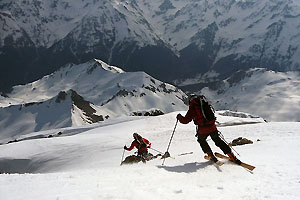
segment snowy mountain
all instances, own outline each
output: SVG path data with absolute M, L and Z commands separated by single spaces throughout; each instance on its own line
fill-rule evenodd
M 106 108 L 118 114 L 122 114 L 129 112 L 148 109 L 157 108 L 165 112 L 169 112 L 186 108 L 184 102 L 186 95 L 179 89 L 169 84 L 159 81 L 143 72 L 125 72 L 121 69 L 117 67 L 108 65 L 100 60 L 93 59 L 91 61 L 77 65 L 75 64 L 68 64 L 55 72 L 37 81 L 24 85 L 15 86 L 11 92 L 5 97 L 0 98 L 4 100 L 2 106 L 7 106 L 7 103 L 12 104 L 17 104 L 43 101 L 54 97 L 61 91 L 67 91 L 71 89 L 75 91 L 87 100 L 95 104 Z M 9 103 L 8 99 L 12 100 Z
M 78 126 L 103 121 L 109 117 L 107 113 L 101 112 L 101 108 L 85 100 L 73 90 L 66 92 L 61 92 L 55 97 L 43 102 L 30 103 L 18 105 L 14 105 L 9 107 L 0 109 L 0 125 L 1 129 L 0 140 L 5 138 L 12 137 L 38 131 L 65 127 Z
M 227 161 L 219 167 L 204 159 L 203 154 L 194 136 L 195 126 L 191 123 L 187 125 L 178 124 L 169 151 L 175 159 L 167 158 L 163 166 L 161 158 L 144 163 L 125 166 L 120 166 L 123 152 L 123 146 L 131 144 L 133 132 L 137 132 L 151 141 L 153 149 L 164 152 L 167 148 L 175 123 L 177 112 L 165 115 L 153 117 L 125 117 L 114 120 L 109 119 L 100 124 L 76 128 L 58 129 L 34 133 L 47 136 L 61 131 L 62 133 L 59 137 L 31 139 L 4 145 L 0 145 L 0 172 L 10 172 L 10 174 L 0 174 L 0 192 L 2 200 L 24 200 L 39 199 L 43 200 L 58 199 L 74 200 L 95 199 L 131 199 L 135 200 L 140 199 L 170 199 L 174 200 L 193 199 L 247 199 L 251 200 L 260 199 L 295 200 L 299 198 L 299 187 L 300 175 L 299 171 L 300 161 L 297 156 L 299 152 L 299 123 L 294 122 L 284 123 L 275 122 L 246 125 L 219 127 L 228 142 L 238 137 L 245 137 L 253 141 L 253 144 L 233 147 L 239 154 L 242 161 L 256 166 L 252 173 Z M 240 120 L 244 118 L 223 116 L 222 121 L 218 115 L 221 123 Z M 210 139 L 208 142 L 214 151 L 221 152 Z M 134 151 L 129 152 L 125 151 L 124 157 L 134 154 Z M 177 155 L 188 152 L 194 152 L 183 156 Z M 69 132 L 72 136 L 64 137 Z M 156 156 L 156 151 L 149 149 Z M 27 137 L 33 137 L 30 133 Z
M 300 79 L 299 72 L 277 72 L 260 68 L 254 68 L 246 71 L 241 70 L 233 74 L 227 79 L 221 82 L 217 82 L 209 87 L 203 88 L 199 93 L 205 94 L 212 102 L 216 109 L 226 109 L 246 112 L 260 116 L 269 121 L 300 121 L 300 97 L 299 93 L 300 89 Z
M 262 67 L 270 69 L 283 71 L 296 70 L 300 68 L 299 54 L 300 34 L 299 30 L 300 6 L 298 0 L 280 0 L 276 1 L 262 0 L 210 0 L 156 0 L 150 1 L 142 0 L 138 1 L 112 0 L 84 0 L 80 1 L 58 0 L 52 2 L 20 0 L 15 1 L 5 0 L 0 2 L 0 56 L 1 70 L 1 82 L 0 91 L 17 84 L 30 82 L 54 71 L 66 63 L 82 63 L 96 57 L 110 64 L 121 66 L 127 71 L 144 71 L 160 80 L 181 82 L 185 80 L 208 72 L 216 74 L 219 80 L 226 78 L 234 71 L 251 67 Z
M 178 110 L 182 110 L 188 108 L 185 104 L 186 94 L 177 88 L 171 85 L 155 79 L 143 72 L 125 72 L 121 69 L 107 64 L 99 60 L 93 60 L 79 65 L 69 64 L 57 71 L 37 81 L 25 85 L 15 86 L 12 91 L 5 97 L 0 97 L 0 115 L 0 126 L 1 130 L 0 139 L 6 135 L 25 134 L 30 132 L 72 126 L 78 126 L 105 120 L 105 119 L 118 117 L 121 115 L 133 116 L 158 115 Z

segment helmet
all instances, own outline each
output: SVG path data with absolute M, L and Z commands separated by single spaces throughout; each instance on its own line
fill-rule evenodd
M 192 100 L 193 100 L 195 99 L 199 96 L 193 93 L 192 93 L 188 95 L 188 100 L 189 104 L 190 104 Z

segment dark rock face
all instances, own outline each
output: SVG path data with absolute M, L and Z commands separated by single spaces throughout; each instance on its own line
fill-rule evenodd
M 59 93 L 55 101 L 56 103 L 60 103 L 62 101 L 66 99 L 67 93 L 63 91 L 59 92 Z
M 104 117 L 101 115 L 96 115 L 96 110 L 91 107 L 90 102 L 84 100 L 84 98 L 79 95 L 74 91 L 72 89 L 71 98 L 74 104 L 75 105 L 80 109 L 81 109 L 85 116 L 87 116 L 89 120 L 93 123 L 101 121 L 104 121 Z
M 142 111 L 144 112 L 140 111 L 134 112 L 131 114 L 134 116 L 155 116 L 164 115 L 164 114 L 161 110 L 157 109 L 149 111 Z

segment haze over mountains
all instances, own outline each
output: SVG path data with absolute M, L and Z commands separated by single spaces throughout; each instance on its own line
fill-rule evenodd
M 215 79 L 223 80 L 239 69 L 247 69 L 251 67 L 261 67 L 279 71 L 298 70 L 300 66 L 300 47 L 300 12 L 299 1 L 293 0 L 262 1 L 248 0 L 198 0 L 156 0 L 150 1 L 144 0 L 138 1 L 112 0 L 88 0 L 76 1 L 66 0 L 46 1 L 36 0 L 32 1 L 26 0 L 2 0 L 0 4 L 0 43 L 1 83 L 0 90 L 8 90 L 11 86 L 31 82 L 53 72 L 65 64 L 70 62 L 78 64 L 83 63 L 93 58 L 98 58 L 112 65 L 120 66 L 126 71 L 144 71 L 158 79 L 165 81 L 175 81 L 179 83 L 188 78 L 193 78 L 207 72 L 216 74 Z

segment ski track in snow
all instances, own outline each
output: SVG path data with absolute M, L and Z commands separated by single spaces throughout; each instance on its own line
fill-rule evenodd
M 203 199 L 299 199 L 300 173 L 300 161 L 298 157 L 300 141 L 298 131 L 300 127 L 300 123 L 294 122 L 281 122 L 263 123 L 221 127 L 219 129 L 225 137 L 228 142 L 240 136 L 252 140 L 255 144 L 233 147 L 239 152 L 241 160 L 257 167 L 252 173 L 241 167 L 226 161 L 224 165 L 219 167 L 206 160 L 195 137 L 195 126 L 191 123 L 187 125 L 178 124 L 169 151 L 175 159 L 169 158 L 165 160 L 165 165 L 162 166 L 162 159 L 151 160 L 145 164 L 141 163 L 119 167 L 124 145 L 131 144 L 133 132 L 137 132 L 151 141 L 153 149 L 165 152 L 176 121 L 177 112 L 165 115 L 156 117 L 145 117 L 127 121 L 123 118 L 101 124 L 79 127 L 82 132 L 65 137 L 45 138 L 24 141 L 0 146 L 0 170 L 9 165 L 14 166 L 15 173 L 0 175 L 0 200 L 46 199 L 44 200 L 60 199 L 84 200 L 91 199 Z M 209 139 L 210 145 L 214 151 L 221 152 Z M 222 116 L 221 121 L 232 121 L 233 118 Z M 40 134 L 49 134 L 58 130 L 42 131 Z M 193 151 L 191 155 L 177 156 L 178 154 Z M 135 152 L 125 152 L 125 157 Z M 75 131 L 74 127 L 69 129 L 70 132 Z M 148 150 L 152 153 L 157 154 L 152 150 Z

